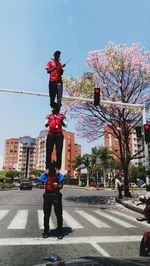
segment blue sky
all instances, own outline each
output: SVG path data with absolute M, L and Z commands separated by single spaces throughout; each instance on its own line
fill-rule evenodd
M 35 91 L 48 93 L 48 76 L 44 68 L 46 63 L 53 54 L 55 50 L 62 50 L 62 62 L 72 59 L 67 66 L 64 75 L 69 76 L 81 76 L 83 72 L 88 70 L 84 62 L 89 50 L 103 49 L 109 41 L 120 43 L 125 43 L 130 46 L 133 42 L 140 42 L 146 50 L 150 50 L 150 36 L 149 32 L 150 26 L 150 15 L 149 17 L 150 4 L 150 0 L 65 0 L 0 0 L 0 88 L 11 89 Z M 2 158 L 4 146 L 4 139 L 12 137 L 19 137 L 25 135 L 29 135 L 32 137 L 37 137 L 40 131 L 44 129 L 43 122 L 46 114 L 50 112 L 48 97 L 38 97 L 25 95 L 4 93 L 0 92 L 0 158 Z M 82 145 L 82 153 L 90 152 L 91 147 L 97 145 L 99 142 L 88 144 L 84 141 L 84 148 Z M 74 121 L 68 121 L 68 130 L 76 132 L 73 126 Z M 76 143 L 83 143 L 83 140 L 76 138 Z

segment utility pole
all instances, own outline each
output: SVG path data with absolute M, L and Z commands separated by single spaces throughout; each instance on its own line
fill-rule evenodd
M 29 176 L 29 157 L 30 151 L 30 147 L 27 147 L 26 161 L 26 166 L 25 177 L 28 178 Z

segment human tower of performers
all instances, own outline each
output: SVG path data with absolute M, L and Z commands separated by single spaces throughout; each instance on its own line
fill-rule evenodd
M 44 200 L 43 202 L 44 222 L 44 227 L 43 238 L 46 238 L 50 236 L 52 231 L 50 231 L 49 223 L 51 212 L 52 206 L 54 207 L 55 214 L 57 218 L 57 227 L 56 231 L 58 239 L 63 238 L 63 232 L 62 227 L 63 223 L 62 206 L 62 194 L 60 191 L 63 185 L 63 176 L 60 172 L 62 160 L 62 154 L 64 135 L 63 137 L 62 127 L 66 127 L 66 118 L 64 114 L 60 113 L 60 111 L 62 104 L 63 86 L 62 77 L 65 65 L 60 62 L 60 57 L 61 51 L 55 51 L 52 59 L 47 63 L 45 68 L 49 76 L 49 91 L 51 112 L 46 118 L 45 125 L 48 129 L 48 132 L 46 142 L 46 172 L 39 177 L 39 181 L 43 182 L 45 185 L 45 191 L 43 196 Z M 56 147 L 56 162 L 51 159 L 54 146 Z M 55 101 L 57 97 L 57 102 Z

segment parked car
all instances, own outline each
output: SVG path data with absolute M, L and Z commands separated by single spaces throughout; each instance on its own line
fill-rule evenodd
M 92 181 L 92 183 L 91 181 L 89 185 L 92 187 L 98 188 L 103 187 L 103 184 L 99 183 L 100 182 L 97 183 L 96 181 Z
M 28 179 L 24 179 L 20 181 L 20 190 L 25 189 L 33 190 L 32 189 L 32 181 Z
M 138 187 L 143 187 L 141 188 L 146 187 L 146 184 L 143 179 L 137 178 L 137 183 Z

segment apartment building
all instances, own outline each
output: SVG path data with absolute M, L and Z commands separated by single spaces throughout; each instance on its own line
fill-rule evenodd
M 17 170 L 19 170 L 25 175 L 23 176 L 28 176 L 30 171 L 36 168 L 35 160 L 36 156 L 36 143 L 35 138 L 31 138 L 30 136 L 19 137 L 19 156 L 18 161 Z
M 46 146 L 47 130 L 44 130 L 39 133 L 39 135 L 36 139 L 29 136 L 26 136 L 18 138 L 14 138 L 6 139 L 4 146 L 4 157 L 3 170 L 17 170 L 23 172 L 24 176 L 28 176 L 31 169 L 36 169 L 45 170 L 46 154 Z M 74 172 L 72 169 L 71 161 L 74 160 L 77 155 L 81 154 L 81 145 L 75 144 L 75 138 L 74 133 L 63 130 L 64 138 L 64 142 L 62 154 L 62 165 L 61 172 L 65 173 L 69 172 L 70 176 L 74 176 Z M 52 160 L 56 160 L 56 152 L 55 147 L 52 156 Z
M 104 131 L 104 147 L 106 147 L 110 150 L 112 150 L 113 154 L 117 155 L 115 156 L 120 156 L 119 144 L 117 139 L 113 136 L 111 129 L 107 126 L 105 126 Z M 133 128 L 133 131 L 130 138 L 129 143 L 129 144 L 131 155 L 132 156 L 139 151 L 142 150 L 143 145 L 143 141 L 142 139 L 137 137 L 136 132 Z M 137 160 L 136 158 L 131 161 L 133 165 L 138 166 L 143 164 L 144 162 L 144 158 L 138 159 Z M 141 158 L 143 155 L 143 151 L 140 155 Z M 118 130 L 120 130 L 119 127 Z
M 35 161 L 36 165 L 36 168 L 41 170 L 45 170 L 46 154 L 46 142 L 47 134 L 47 130 L 44 130 L 40 132 L 38 137 L 36 139 L 36 157 Z
M 25 137 L 15 138 L 5 139 L 4 150 L 4 156 L 3 169 L 6 170 L 14 170 L 23 171 L 21 172 L 25 175 L 23 176 L 28 176 L 30 170 L 35 169 L 35 160 L 36 150 L 35 139 L 30 137 L 31 136 L 23 136 Z
M 65 173 L 69 172 L 70 176 L 74 176 L 74 172 L 72 169 L 71 161 L 75 159 L 75 157 L 79 154 L 81 154 L 81 145 L 76 144 L 75 142 L 75 138 L 74 133 L 63 130 L 64 137 L 64 141 L 62 155 L 62 165 L 61 170 L 64 174 Z M 46 144 L 47 130 L 42 130 L 39 135 L 36 139 L 36 168 L 41 170 L 45 170 L 46 152 Z M 52 160 L 56 160 L 56 152 L 55 147 L 52 156 Z
M 11 139 L 6 139 L 4 145 L 4 151 L 3 168 L 5 170 L 14 170 L 15 168 L 15 163 L 16 165 L 18 161 L 19 151 L 19 139 L 17 138 L 9 138 Z
M 74 176 L 74 170 L 73 172 L 71 161 L 74 160 L 77 155 L 81 155 L 81 145 L 76 144 L 75 141 L 75 137 L 74 133 L 70 132 L 68 132 L 64 130 L 63 132 L 64 136 L 64 144 L 62 158 L 62 167 L 63 171 L 67 172 L 71 175 L 69 176 Z

